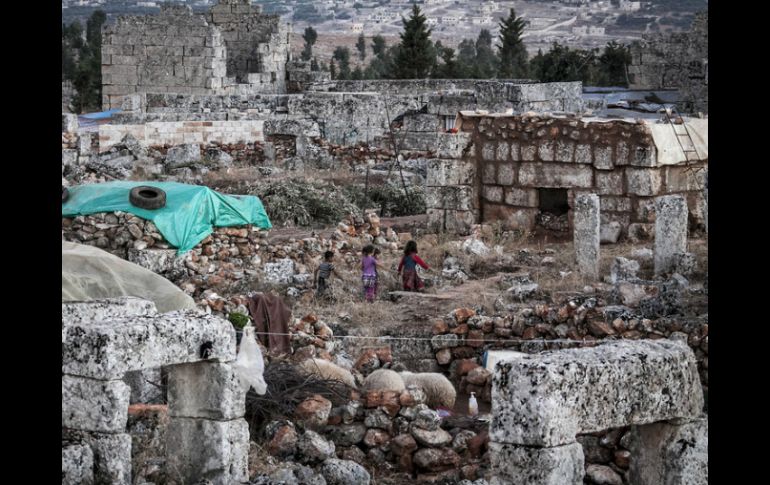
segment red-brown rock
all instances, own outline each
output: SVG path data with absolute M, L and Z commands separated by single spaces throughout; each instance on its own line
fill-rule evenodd
M 447 324 L 442 320 L 438 320 L 433 324 L 432 331 L 434 335 L 444 334 L 448 332 L 449 328 Z
M 461 324 L 451 330 L 451 334 L 452 333 L 459 335 L 464 335 L 468 333 L 469 329 L 468 325 L 466 324 Z
M 379 429 L 371 428 L 367 430 L 363 440 L 365 445 L 371 448 L 375 447 L 380 446 L 386 443 L 390 440 L 390 435 L 386 431 Z
M 390 445 L 392 450 L 397 456 L 401 456 L 405 454 L 411 455 L 418 447 L 417 443 L 411 435 L 407 434 L 401 434 L 392 439 Z
M 476 355 L 476 351 L 473 347 L 465 346 L 460 347 L 455 347 L 451 349 L 452 356 L 456 359 L 466 359 L 474 357 Z
M 297 421 L 307 427 L 316 430 L 323 428 L 327 423 L 332 406 L 332 402 L 320 395 L 314 395 L 300 403 L 296 408 L 294 415 Z
M 462 324 L 466 323 L 469 318 L 476 315 L 476 313 L 473 309 L 467 308 L 459 308 L 453 312 L 455 319 L 458 324 Z
M 482 331 L 478 330 L 469 330 L 466 340 L 466 344 L 471 347 L 476 348 L 482 347 L 484 344 L 484 335 Z
M 464 359 L 459 361 L 458 361 L 455 372 L 456 377 L 461 377 L 466 375 L 473 370 L 481 366 L 473 359 Z

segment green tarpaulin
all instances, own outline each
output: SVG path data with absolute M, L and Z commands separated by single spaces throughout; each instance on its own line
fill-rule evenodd
M 177 249 L 180 254 L 190 250 L 213 231 L 213 227 L 236 226 L 250 224 L 269 230 L 272 226 L 261 202 L 256 196 L 226 195 L 220 194 L 204 186 L 200 186 L 169 182 L 131 182 L 121 181 L 70 187 L 68 201 L 62 205 L 62 217 L 72 217 L 97 213 L 121 211 L 130 213 L 153 222 L 167 241 Z M 129 193 L 132 188 L 142 185 L 151 186 L 164 190 L 167 198 L 165 207 L 154 210 L 148 210 L 135 207 L 129 201 Z

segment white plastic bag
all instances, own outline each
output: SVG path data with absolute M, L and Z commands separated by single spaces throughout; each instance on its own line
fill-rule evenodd
M 251 323 L 244 327 L 239 351 L 234 365 L 236 373 L 243 388 L 247 391 L 252 386 L 257 394 L 262 395 L 266 393 L 267 386 L 263 376 L 264 368 L 264 360 L 260 349 L 255 339 L 255 330 Z

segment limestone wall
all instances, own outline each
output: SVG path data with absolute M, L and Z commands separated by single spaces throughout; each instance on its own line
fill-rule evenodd
M 140 143 L 145 146 L 160 145 L 177 145 L 189 143 L 197 143 L 208 144 L 212 143 L 225 144 L 247 143 L 264 141 L 263 127 L 264 119 L 255 120 L 191 121 L 150 122 L 142 124 L 123 124 L 101 125 L 99 129 L 99 151 L 104 152 L 120 142 L 127 134 L 131 134 Z
M 518 116 L 473 116 L 463 118 L 462 130 L 472 134 L 474 148 L 466 153 L 462 161 L 454 161 L 452 167 L 434 167 L 438 171 L 465 173 L 475 167 L 473 180 L 466 176 L 459 186 L 456 181 L 429 176 L 429 213 L 432 223 L 448 228 L 445 213 L 431 209 L 450 209 L 456 211 L 476 211 L 476 221 L 489 222 L 501 221 L 509 229 L 532 230 L 541 211 L 540 189 L 566 189 L 569 207 L 573 208 L 575 196 L 581 193 L 597 193 L 600 197 L 603 228 L 613 222 L 618 223 L 625 234 L 652 234 L 655 219 L 654 196 L 675 193 L 685 194 L 688 200 L 691 227 L 702 225 L 704 201 L 702 195 L 707 158 L 688 167 L 683 165 L 658 166 L 657 149 L 646 125 L 627 121 L 595 122 L 590 123 L 574 118 L 561 118 Z M 470 221 L 470 214 L 462 212 L 462 219 Z

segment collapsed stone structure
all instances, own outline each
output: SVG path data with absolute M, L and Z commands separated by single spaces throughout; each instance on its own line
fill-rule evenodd
M 637 446 L 646 446 L 646 452 L 630 463 L 634 483 L 707 483 L 707 420 L 701 418 L 703 398 L 692 351 L 681 343 L 668 341 L 619 342 L 602 344 L 590 349 L 565 350 L 509 359 L 497 364 L 493 386 L 493 417 L 490 429 L 491 460 L 494 476 L 492 483 L 565 484 L 582 484 L 584 475 L 583 450 L 575 438 L 577 434 L 630 425 L 639 427 L 635 439 Z M 689 446 L 677 446 L 672 443 L 671 435 L 690 436 Z
M 657 89 L 678 88 L 683 101 L 683 112 L 701 112 L 708 113 L 708 10 L 696 15 L 689 32 L 650 36 L 646 36 L 642 42 L 632 44 L 631 49 L 632 63 L 628 69 L 631 89 Z
M 168 475 L 173 483 L 192 483 L 204 477 L 220 485 L 247 480 L 248 426 L 243 418 L 245 411 L 245 395 L 232 367 L 235 356 L 235 330 L 228 321 L 191 311 L 175 312 L 158 315 L 152 303 L 134 298 L 62 304 L 62 483 L 73 484 L 92 483 L 131 484 L 131 437 L 125 432 L 131 388 L 122 380 L 127 373 L 166 366 L 169 371 L 169 421 L 166 444 Z M 208 354 L 201 354 L 207 343 Z

